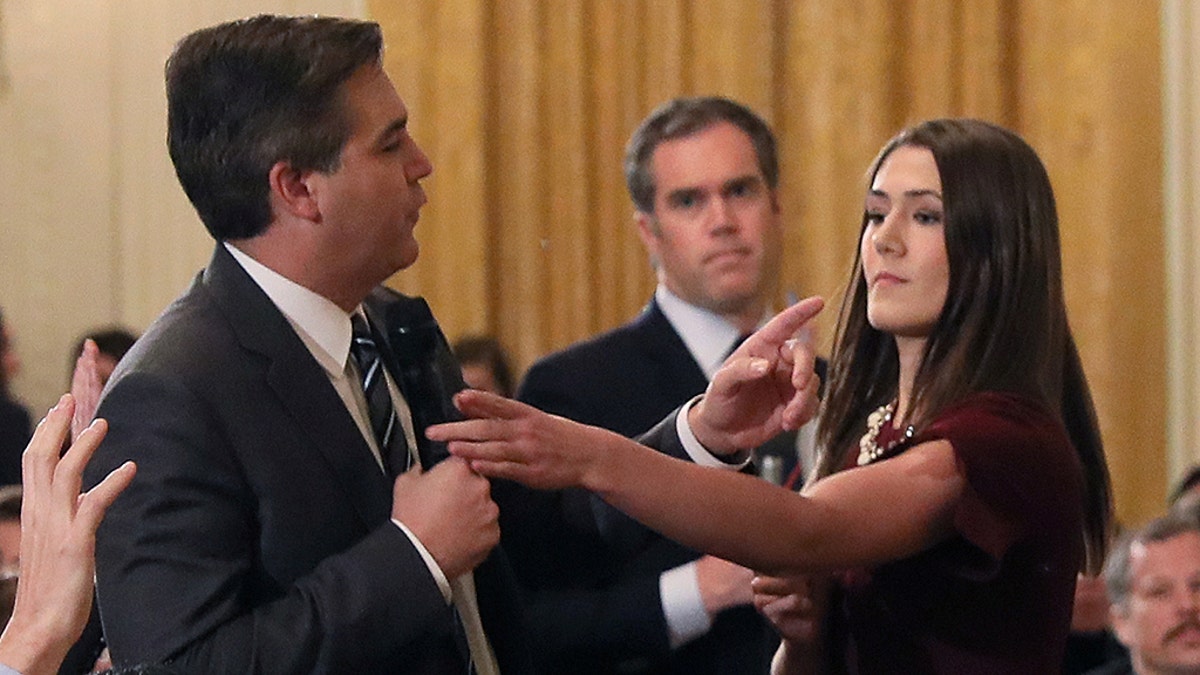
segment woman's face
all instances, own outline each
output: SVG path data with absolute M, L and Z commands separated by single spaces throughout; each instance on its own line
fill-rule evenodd
M 861 261 L 868 290 L 867 316 L 872 327 L 897 337 L 924 338 L 928 336 L 940 315 L 947 296 L 949 271 L 944 235 L 944 216 L 941 181 L 932 152 L 927 148 L 916 146 L 901 146 L 890 153 L 880 167 L 865 200 L 866 223 L 860 244 Z

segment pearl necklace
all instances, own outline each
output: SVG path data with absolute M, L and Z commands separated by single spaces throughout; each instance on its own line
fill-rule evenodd
M 901 443 L 912 438 L 915 432 L 913 425 L 908 425 L 900 436 L 882 447 L 877 442 L 878 435 L 885 424 L 890 423 L 893 417 L 897 401 L 892 400 L 869 415 L 867 421 L 867 432 L 860 438 L 859 445 L 860 449 L 856 465 L 861 466 L 871 463 Z

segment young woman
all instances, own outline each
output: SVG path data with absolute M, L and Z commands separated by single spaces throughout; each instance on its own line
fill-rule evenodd
M 907 129 L 885 145 L 870 170 L 857 263 L 841 312 L 819 435 L 823 453 L 816 480 L 798 495 L 732 471 L 716 471 L 665 456 L 726 459 L 812 414 L 816 388 L 810 348 L 788 338 L 821 308 L 812 298 L 782 312 L 731 356 L 704 396 L 642 439 L 664 452 L 653 452 L 623 439 L 476 392 L 462 393 L 456 401 L 471 420 L 429 430 L 484 474 L 519 480 L 535 487 L 583 486 L 652 527 L 684 543 L 773 575 L 830 574 L 835 594 L 829 608 L 825 653 L 836 669 L 862 673 L 1059 672 L 1077 571 L 1099 567 L 1110 508 L 1108 479 L 1092 403 L 1066 318 L 1062 293 L 1057 217 L 1049 179 L 1034 151 L 1019 136 L 975 120 L 934 120 Z M 776 667 L 785 670 L 797 650 L 785 641 Z

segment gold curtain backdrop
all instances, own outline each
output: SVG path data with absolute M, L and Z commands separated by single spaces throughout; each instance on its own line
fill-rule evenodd
M 498 336 L 521 368 L 543 354 L 626 321 L 648 301 L 655 283 L 633 225 L 621 167 L 624 144 L 635 126 L 654 106 L 675 95 L 720 94 L 745 102 L 769 119 L 780 139 L 786 252 L 779 293 L 822 294 L 832 302 L 819 327 L 827 346 L 856 241 L 866 168 L 880 146 L 904 125 L 929 117 L 970 116 L 994 121 L 1024 134 L 1046 162 L 1059 198 L 1066 288 L 1073 326 L 1096 397 L 1121 519 L 1136 523 L 1162 510 L 1164 494 L 1165 388 L 1159 5 L 1115 0 L 863 0 L 852 2 L 805 0 L 370 0 L 368 13 L 385 27 L 387 68 L 410 109 L 412 131 L 434 161 L 435 172 L 427 182 L 430 198 L 417 230 L 423 253 L 417 265 L 393 279 L 397 288 L 427 296 L 449 335 L 483 331 Z

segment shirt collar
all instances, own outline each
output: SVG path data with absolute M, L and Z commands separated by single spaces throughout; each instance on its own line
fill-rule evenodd
M 226 242 L 225 247 L 286 318 L 321 365 L 333 376 L 342 375 L 349 354 L 352 332 L 348 314 L 330 300 L 311 290 L 300 285 L 269 268 L 235 247 Z
M 710 380 L 728 355 L 731 349 L 740 336 L 738 328 L 720 316 L 708 310 L 688 303 L 673 293 L 664 284 L 658 284 L 655 293 L 655 299 L 664 315 L 680 337 L 701 369 Z

